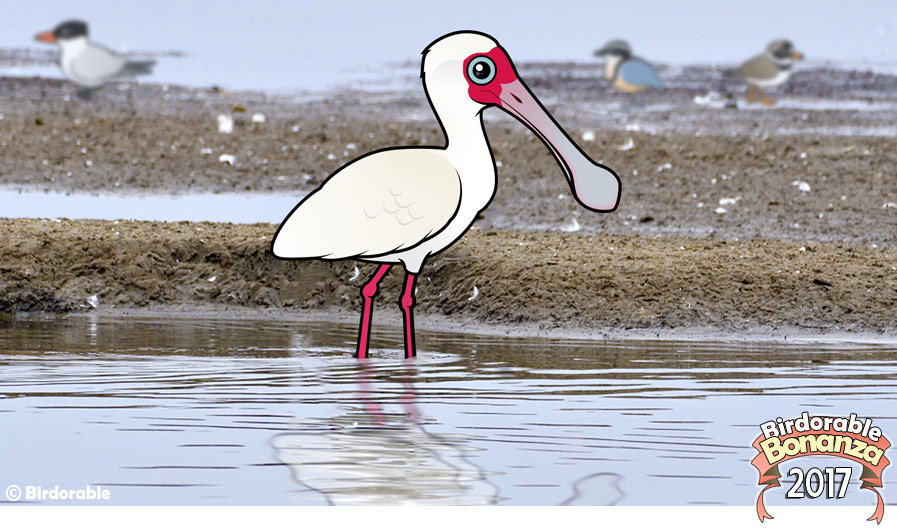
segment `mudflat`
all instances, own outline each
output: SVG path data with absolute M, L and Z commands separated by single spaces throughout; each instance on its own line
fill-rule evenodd
M 774 108 L 744 104 L 740 87 L 707 67 L 662 71 L 670 88 L 637 106 L 609 89 L 585 65 L 519 64 L 520 73 L 586 153 L 619 172 L 624 190 L 618 211 L 602 215 L 582 210 L 572 199 L 561 172 L 543 144 L 518 123 L 487 109 L 485 127 L 498 163 L 498 192 L 471 232 L 456 245 L 426 263 L 419 282 L 418 305 L 421 323 L 428 315 L 479 325 L 527 325 L 583 331 L 707 328 L 734 333 L 793 327 L 811 332 L 894 332 L 897 314 L 897 77 L 820 68 L 797 72 Z M 360 154 L 390 145 L 440 145 L 445 142 L 421 90 L 370 92 L 348 89 L 322 94 L 276 95 L 148 84 L 108 86 L 89 102 L 75 100 L 72 87 L 58 80 L 6 78 L 0 84 L 0 186 L 61 192 L 181 194 L 215 192 L 304 194 L 319 185 L 331 172 Z M 365 263 L 279 262 L 267 251 L 276 226 L 54 219 L 49 211 L 45 220 L 0 219 L 0 311 L 68 311 L 185 305 L 218 308 L 349 313 L 359 308 L 358 287 L 374 269 Z M 396 270 L 386 282 L 379 302 L 394 312 L 401 274 Z M 223 113 L 235 118 L 233 133 L 219 133 L 215 117 Z

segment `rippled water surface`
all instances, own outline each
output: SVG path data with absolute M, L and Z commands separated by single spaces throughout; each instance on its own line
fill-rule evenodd
M 753 504 L 759 491 L 751 444 L 764 420 L 809 413 L 870 416 L 892 439 L 897 431 L 897 346 L 885 344 L 547 340 L 419 332 L 420 357 L 410 363 L 401 358 L 401 333 L 385 324 L 375 336 L 373 358 L 362 363 L 352 357 L 356 330 L 353 326 L 261 321 L 225 321 L 167 318 L 144 319 L 83 316 L 0 318 L 0 452 L 4 461 L 0 485 L 80 487 L 96 484 L 110 489 L 114 504 L 423 504 L 606 505 Z M 874 496 L 853 485 L 843 504 L 874 505 Z M 783 492 L 767 493 L 767 505 L 784 504 Z M 885 489 L 897 487 L 894 471 L 885 472 Z M 822 458 L 818 466 L 846 460 Z

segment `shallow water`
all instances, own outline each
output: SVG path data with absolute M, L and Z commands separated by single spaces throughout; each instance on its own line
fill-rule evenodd
M 356 328 L 326 323 L 78 316 L 0 318 L 0 362 L 4 375 L 0 384 L 0 453 L 5 461 L 0 486 L 82 487 L 95 484 L 110 489 L 113 504 L 443 504 L 604 505 L 753 504 L 759 491 L 751 444 L 764 420 L 810 413 L 869 416 L 889 436 L 897 429 L 894 413 L 897 390 L 897 346 L 890 344 L 657 341 L 534 339 L 418 332 L 420 357 L 411 363 L 401 358 L 401 334 L 389 324 L 379 324 L 371 360 L 362 363 L 352 357 Z M 843 504 L 874 505 L 874 495 L 852 483 Z M 767 494 L 767 505 L 782 504 L 785 486 Z M 843 459 L 823 458 L 814 465 L 844 466 Z M 885 491 L 897 485 L 894 472 L 885 471 Z
M 299 201 L 304 197 L 304 193 L 265 194 L 238 193 L 167 195 L 103 194 L 48 192 L 0 189 L 0 217 L 17 218 L 55 218 L 117 220 L 216 222 L 249 223 L 267 222 L 280 223 Z

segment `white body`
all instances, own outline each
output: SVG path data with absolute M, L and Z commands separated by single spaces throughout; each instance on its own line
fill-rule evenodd
M 786 82 L 790 77 L 792 70 L 789 69 L 785 70 L 779 70 L 775 76 L 771 78 L 761 79 L 747 78 L 747 81 L 763 88 L 776 87 Z
M 61 51 L 60 62 L 62 70 L 68 79 L 77 84 L 89 88 L 97 88 L 110 81 L 121 78 L 128 60 L 115 53 L 89 41 L 86 36 L 58 40 Z
M 334 260 L 354 258 L 382 263 L 402 263 L 410 273 L 418 273 L 426 257 L 447 248 L 470 227 L 479 212 L 487 206 L 496 189 L 496 174 L 490 151 L 480 127 L 481 149 L 471 152 L 452 146 L 445 149 L 431 147 L 394 149 L 378 152 L 349 164 L 331 177 L 325 185 L 305 200 L 283 224 L 274 242 L 273 251 L 278 257 Z
M 495 192 L 497 183 L 497 174 L 491 152 L 481 122 L 477 121 L 478 135 L 471 135 L 463 145 L 456 143 L 439 152 L 454 168 L 460 185 L 456 188 L 447 186 L 437 190 L 440 200 L 453 201 L 457 204 L 457 211 L 441 229 L 432 236 L 413 248 L 389 255 L 384 259 L 377 262 L 402 262 L 410 273 L 417 273 L 427 257 L 448 247 L 468 230 L 480 212 L 488 206 Z

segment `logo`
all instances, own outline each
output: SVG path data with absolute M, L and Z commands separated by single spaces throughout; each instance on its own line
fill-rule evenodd
M 15 485 L 10 485 L 6 490 L 6 498 L 10 501 L 15 502 L 21 499 L 22 493 L 21 488 Z
M 111 491 L 100 486 L 88 486 L 76 489 L 72 489 L 62 488 L 58 485 L 48 488 L 32 485 L 25 485 L 23 495 L 23 487 L 16 485 L 9 485 L 5 490 L 7 501 L 16 502 L 22 499 L 29 501 L 42 501 L 46 500 L 63 501 L 81 501 L 110 500 L 111 496 Z
M 862 465 L 860 489 L 875 492 L 877 499 L 876 510 L 867 521 L 875 521 L 880 524 L 884 514 L 884 502 L 877 488 L 883 487 L 882 472 L 889 462 L 884 453 L 891 445 L 878 426 L 873 426 L 871 418 L 859 419 L 855 413 L 845 417 L 810 416 L 806 411 L 798 418 L 784 420 L 780 417 L 760 425 L 761 434 L 752 444 L 758 452 L 751 463 L 759 472 L 759 485 L 764 486 L 759 495 L 756 504 L 758 516 L 762 523 L 766 518 L 773 519 L 764 506 L 763 498 L 766 491 L 780 485 L 778 465 L 803 456 L 820 455 L 844 458 Z M 852 467 L 829 467 L 822 469 L 813 467 L 805 472 L 800 468 L 792 468 L 788 474 L 796 477 L 795 485 L 786 493 L 786 498 L 820 497 L 824 492 L 827 498 L 843 498 L 846 493 Z M 836 486 L 836 476 L 840 476 L 840 486 Z

